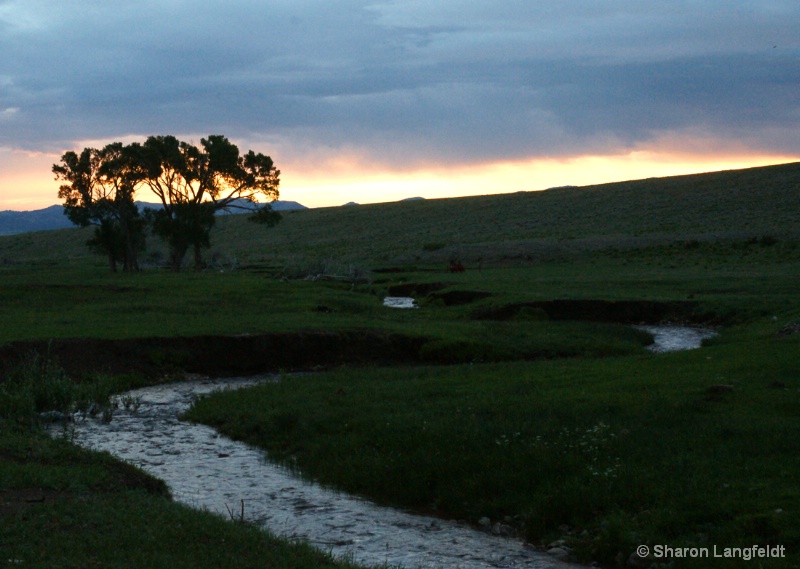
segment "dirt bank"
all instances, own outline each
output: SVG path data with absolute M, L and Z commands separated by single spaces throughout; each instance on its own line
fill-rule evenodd
M 14 342 L 0 347 L 0 375 L 30 353 L 49 354 L 72 376 L 77 377 L 90 372 L 121 373 L 136 373 L 156 378 L 169 373 L 195 373 L 215 377 L 249 375 L 268 372 L 306 370 L 345 365 L 450 364 L 451 357 L 430 348 L 442 342 L 436 339 L 363 329 L 354 330 L 182 337 L 155 337 L 112 340 L 85 338 Z M 702 310 L 693 302 L 581 300 L 551 300 L 513 304 L 477 309 L 471 314 L 474 319 L 504 320 L 517 317 L 524 318 L 531 309 L 540 312 L 542 317 L 557 320 L 575 320 L 632 323 L 659 323 L 667 321 L 690 323 L 715 323 L 714 315 Z M 459 304 L 476 294 L 482 297 L 486 294 L 455 291 L 451 297 L 442 298 L 446 304 Z M 459 353 L 459 361 L 483 360 L 481 352 L 473 354 L 465 347 L 453 344 Z
M 701 309 L 697 303 L 686 301 L 661 302 L 657 301 L 642 301 L 578 299 L 558 299 L 552 300 L 518 303 L 479 309 L 472 313 L 472 318 L 479 320 L 505 320 L 515 317 L 525 308 L 539 310 L 549 319 L 558 320 L 581 320 L 586 321 L 628 323 L 634 324 L 643 323 L 657 323 L 668 321 L 699 323 L 709 323 L 715 320 L 714 315 Z
M 174 372 L 198 373 L 213 376 L 245 375 L 284 370 L 298 370 L 347 364 L 365 364 L 388 365 L 419 362 L 419 348 L 425 343 L 426 339 L 366 330 L 352 330 L 336 332 L 310 332 L 188 337 L 157 337 L 113 340 L 84 338 L 78 339 L 56 339 L 48 341 L 19 341 L 0 347 L 0 372 L 15 364 L 28 353 L 35 352 L 52 355 L 69 374 L 78 376 L 89 372 L 126 373 L 132 372 L 153 376 Z

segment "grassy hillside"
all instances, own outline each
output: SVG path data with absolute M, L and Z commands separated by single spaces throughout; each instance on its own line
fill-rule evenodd
M 796 214 L 800 205 L 800 163 L 767 167 L 542 191 L 447 199 L 413 201 L 288 212 L 279 226 L 270 230 L 246 222 L 243 216 L 226 216 L 218 221 L 207 257 L 223 264 L 262 264 L 296 272 L 311 271 L 326 263 L 370 268 L 407 264 L 443 263 L 456 256 L 469 263 L 495 263 L 513 260 L 539 260 L 573 255 L 579 252 L 613 247 L 624 249 L 679 240 L 713 241 L 767 237 L 781 239 L 800 235 Z M 104 263 L 82 247 L 91 230 L 73 229 L 0 237 L 0 259 L 7 263 Z M 162 246 L 152 238 L 145 258 L 157 259 Z
M 330 259 L 360 263 L 370 267 L 408 263 L 440 263 L 455 255 L 470 263 L 549 258 L 581 251 L 613 246 L 627 248 L 647 243 L 683 239 L 714 240 L 769 235 L 776 237 L 800 235 L 796 214 L 800 205 L 800 163 L 781 166 L 524 193 L 319 209 L 289 214 L 281 225 L 269 231 L 242 226 L 242 219 L 226 219 L 218 226 L 214 244 L 221 251 L 229 251 L 247 262 L 284 263 Z M 244 242 L 236 242 L 240 235 L 246 235 Z

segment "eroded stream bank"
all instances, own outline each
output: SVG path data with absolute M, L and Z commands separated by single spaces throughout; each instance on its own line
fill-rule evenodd
M 419 349 L 429 340 L 425 338 L 377 330 L 350 330 L 171 337 L 155 337 L 120 339 L 71 338 L 42 341 L 19 341 L 0 347 L 0 364 L 19 361 L 26 355 L 33 352 L 48 355 L 56 360 L 71 375 L 76 376 L 91 372 L 122 373 L 139 373 L 146 376 L 159 377 L 171 372 L 186 372 L 219 377 L 249 375 L 287 370 L 308 370 L 318 366 L 355 365 L 395 365 L 419 363 Z
M 342 365 L 402 365 L 451 363 L 446 357 L 441 361 L 420 355 L 423 346 L 439 339 L 382 330 L 361 328 L 337 330 L 311 330 L 291 332 L 112 339 L 88 338 L 63 338 L 17 341 L 0 346 L 0 373 L 31 353 L 48 354 L 72 377 L 97 372 L 115 374 L 136 373 L 151 377 L 162 377 L 166 374 L 187 372 L 217 377 L 243 376 L 288 370 L 306 370 Z M 593 300 L 551 300 L 475 309 L 469 317 L 476 320 L 507 320 L 526 310 L 540 311 L 545 318 L 555 320 L 577 320 L 637 324 L 643 322 L 718 322 L 716 317 L 692 302 L 620 301 Z M 451 291 L 431 298 L 440 299 L 448 306 L 484 297 L 487 293 L 472 291 Z M 418 306 L 412 297 L 392 297 L 387 306 L 411 308 Z M 325 312 L 326 307 L 319 306 L 313 310 Z

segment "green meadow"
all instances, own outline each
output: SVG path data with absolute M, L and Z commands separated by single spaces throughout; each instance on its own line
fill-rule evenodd
M 515 194 L 318 209 L 288 213 L 276 228 L 264 229 L 234 215 L 221 218 L 213 232 L 205 271 L 173 273 L 160 268 L 166 249 L 154 238 L 149 239 L 141 274 L 110 274 L 104 259 L 85 250 L 90 231 L 75 229 L 0 237 L 0 347 L 3 374 L 0 386 L 0 561 L 35 567 L 115 566 L 278 567 L 347 566 L 301 545 L 283 543 L 256 529 L 173 504 L 164 485 L 127 465 L 42 434 L 40 412 L 108 405 L 109 397 L 130 387 L 182 379 L 187 373 L 222 373 L 205 365 L 202 353 L 218 345 L 217 360 L 239 347 L 250 371 L 282 373 L 282 381 L 239 392 L 221 393 L 199 400 L 185 419 L 212 425 L 227 435 L 258 446 L 303 476 L 384 503 L 475 524 L 496 523 L 544 550 L 554 541 L 570 549 L 575 561 L 607 567 L 625 566 L 637 545 L 712 548 L 783 545 L 786 557 L 754 560 L 649 559 L 641 567 L 669 561 L 672 567 L 800 567 L 800 300 L 800 163 L 763 168 Z M 713 327 L 719 334 L 698 350 L 657 355 L 646 349 L 652 338 L 629 324 L 666 321 Z M 413 296 L 420 308 L 400 311 L 381 305 L 385 296 Z M 347 350 L 316 350 L 318 339 Z M 462 262 L 465 272 L 449 272 L 450 261 Z M 110 345 L 119 361 L 108 360 Z

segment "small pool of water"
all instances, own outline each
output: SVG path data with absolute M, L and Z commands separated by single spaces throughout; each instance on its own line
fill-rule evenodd
M 388 296 L 384 298 L 383 305 L 387 307 L 393 308 L 406 309 L 411 309 L 418 308 L 418 306 L 413 298 L 409 297 L 396 297 Z
M 714 337 L 718 334 L 714 331 L 706 328 L 671 325 L 639 325 L 634 328 L 648 332 L 653 336 L 653 344 L 647 347 L 651 352 L 661 353 L 701 348 L 703 340 Z

